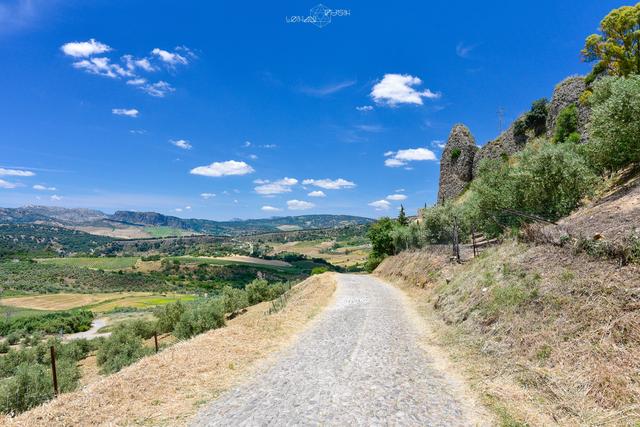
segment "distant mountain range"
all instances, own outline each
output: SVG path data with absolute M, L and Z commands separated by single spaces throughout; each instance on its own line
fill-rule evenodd
M 166 235 L 204 234 L 218 236 L 231 236 L 267 232 L 341 227 L 371 223 L 372 219 L 363 217 L 346 215 L 305 215 L 243 220 L 217 221 L 202 219 L 185 219 L 153 212 L 118 211 L 111 215 L 97 210 L 40 206 L 26 206 L 18 208 L 0 208 L 0 224 L 22 224 L 29 223 L 53 225 L 80 230 L 95 234 L 119 237 L 148 237 L 157 236 L 159 228 Z

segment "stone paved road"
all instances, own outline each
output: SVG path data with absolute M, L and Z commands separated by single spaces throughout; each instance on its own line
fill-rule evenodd
M 340 275 L 335 300 L 295 342 L 293 346 L 276 356 L 273 363 L 246 383 L 226 393 L 200 412 L 193 423 L 198 426 L 317 425 L 390 425 L 431 426 L 474 425 L 444 376 L 433 367 L 429 358 L 417 343 L 418 335 L 417 328 L 409 318 L 399 290 L 373 277 L 352 275 Z

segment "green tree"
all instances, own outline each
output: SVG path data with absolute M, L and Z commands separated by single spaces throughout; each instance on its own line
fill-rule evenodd
M 586 150 L 591 163 L 598 171 L 614 171 L 630 163 L 640 161 L 640 76 L 633 75 L 626 78 L 606 77 L 598 81 L 594 87 L 594 92 L 590 100 L 592 108 L 590 131 L 590 143 L 585 145 L 584 149 Z
M 144 347 L 143 340 L 140 336 L 135 335 L 133 331 L 125 325 L 117 327 L 110 337 L 105 340 L 99 348 L 97 354 L 97 362 L 103 373 L 111 373 L 116 372 L 140 359 L 146 355 L 151 353 L 151 350 Z
M 537 100 L 532 103 L 530 111 L 525 115 L 524 122 L 527 128 L 534 130 L 535 135 L 540 135 L 545 131 L 547 114 L 548 114 L 548 101 L 545 97 Z
M 584 60 L 588 62 L 597 61 L 599 69 L 606 69 L 609 74 L 617 76 L 626 76 L 640 73 L 640 2 L 634 6 L 625 6 L 612 10 L 600 23 L 601 34 L 593 34 L 587 37 L 584 48 L 581 52 Z
M 368 258 L 365 268 L 369 271 L 373 271 L 386 256 L 394 254 L 394 245 L 391 233 L 396 222 L 387 217 L 383 217 L 370 226 L 369 230 L 367 232 L 367 236 L 371 242 L 372 246 L 372 250 Z
M 406 215 L 405 210 L 402 204 L 401 205 L 397 221 L 401 226 L 405 226 L 408 225 L 409 222 Z
M 570 140 L 574 140 L 578 127 L 578 114 L 576 104 L 571 104 L 560 111 L 556 121 L 556 127 L 553 140 L 560 143 Z M 578 134 L 576 139 L 580 140 L 580 135 Z

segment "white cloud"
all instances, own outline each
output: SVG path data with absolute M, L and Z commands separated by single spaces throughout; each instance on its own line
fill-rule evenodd
M 135 79 L 130 79 L 125 82 L 129 85 L 137 86 L 144 85 L 146 82 L 147 84 L 147 79 L 143 78 L 133 78 Z
M 309 197 L 313 197 L 322 198 L 326 197 L 326 195 L 323 191 L 317 190 L 318 191 L 313 191 L 309 193 L 308 194 Z
M 402 201 L 407 199 L 407 196 L 403 194 L 391 194 L 386 197 L 387 200 L 396 201 Z
M 374 207 L 377 211 L 388 210 L 390 207 L 390 203 L 386 200 L 382 199 L 384 200 L 380 200 L 369 203 L 368 205 Z
M 275 207 L 267 205 L 261 207 L 261 210 L 267 212 L 277 212 L 282 211 L 282 209 Z
M 423 105 L 423 98 L 432 99 L 437 99 L 441 95 L 433 92 L 428 89 L 420 92 L 413 87 L 423 84 L 420 78 L 409 75 L 395 74 L 385 74 L 382 80 L 373 86 L 370 96 L 375 102 L 382 105 L 395 106 L 399 104 L 410 104 Z
M 218 162 L 213 162 L 212 164 L 205 166 L 201 166 L 191 169 L 190 173 L 196 175 L 208 176 L 213 177 L 218 177 L 234 175 L 245 175 L 254 172 L 254 169 L 246 163 L 242 161 L 228 160 L 230 161 Z
M 249 157 L 252 160 L 257 160 L 258 158 L 258 156 L 254 154 L 250 154 Z
M 325 189 L 332 190 L 336 190 L 346 188 L 352 188 L 356 186 L 356 184 L 350 181 L 340 178 L 335 180 L 327 179 L 314 180 L 316 179 L 305 179 L 303 182 L 304 185 L 311 185 Z
M 7 189 L 13 189 L 19 186 L 17 185 L 19 184 L 12 183 L 2 179 L 0 179 L 0 188 Z
M 249 141 L 245 141 L 243 145 L 243 147 L 247 148 L 252 146 L 252 143 Z
M 372 111 L 374 108 L 373 106 L 369 105 L 365 105 L 363 106 L 357 106 L 356 109 L 357 111 L 366 112 Z
M 192 147 L 192 145 L 187 141 L 183 139 L 179 139 L 181 140 L 169 140 L 170 143 L 179 148 L 186 150 L 190 150 Z
M 293 178 L 286 177 L 282 179 L 274 182 L 264 181 L 259 185 L 255 187 L 256 193 L 263 195 L 272 195 L 285 193 L 292 192 L 291 187 L 297 184 L 299 180 Z
M 441 149 L 444 149 L 446 145 L 444 141 L 442 140 L 433 140 L 432 143 L 434 145 Z
M 47 187 L 43 185 L 37 184 L 32 186 L 32 188 L 39 191 L 55 191 L 57 190 L 56 187 Z
M 139 110 L 135 109 L 114 108 L 112 111 L 113 114 L 116 115 L 131 117 L 138 117 L 139 113 Z
M 169 93 L 176 91 L 170 84 L 164 81 L 159 81 L 152 84 L 148 84 L 141 86 L 141 90 L 148 94 L 152 96 L 161 98 L 165 96 Z
M 122 59 L 129 70 L 134 71 L 138 68 L 147 72 L 153 72 L 157 70 L 151 63 L 148 58 L 143 58 L 137 59 L 130 55 L 123 55 Z
M 177 212 L 181 212 L 184 210 L 181 208 L 175 208 L 174 210 Z
M 128 77 L 133 77 L 134 75 L 132 72 L 125 69 L 117 64 L 112 64 L 109 58 L 103 57 L 93 57 L 91 58 L 82 60 L 73 63 L 73 67 L 83 70 L 91 74 L 94 74 L 111 78 Z
M 476 45 L 465 45 L 464 42 L 459 42 L 456 46 L 456 55 L 462 58 L 468 58 L 472 50 L 473 50 L 478 46 Z
M 171 52 L 158 48 L 154 48 L 151 53 L 156 56 L 162 61 L 167 64 L 171 66 L 180 65 L 178 64 L 185 65 L 189 62 L 187 58 L 175 52 Z
M 63 197 L 58 195 L 53 195 L 49 198 L 53 201 L 59 201 L 63 199 Z
M 310 202 L 298 200 L 291 200 L 287 201 L 287 206 L 289 210 L 306 210 L 311 209 L 316 206 L 315 205 L 315 204 Z
M 303 93 L 314 96 L 326 96 L 338 92 L 351 86 L 357 82 L 354 80 L 346 80 L 348 81 L 339 82 L 327 85 L 320 87 L 303 87 L 300 89 Z
M 72 57 L 79 58 L 84 58 L 92 56 L 92 55 L 104 53 L 113 50 L 107 45 L 99 42 L 92 38 L 88 41 L 82 42 L 71 42 L 64 44 L 61 48 L 64 54 Z
M 211 198 L 216 196 L 216 194 L 212 193 L 201 193 L 200 195 L 203 199 L 207 200 Z
M 35 176 L 35 173 L 31 171 L 26 170 L 14 169 L 0 168 L 0 176 L 13 176 L 28 177 Z
M 396 152 L 388 152 L 384 153 L 384 157 L 388 157 L 385 161 L 385 166 L 390 167 L 397 167 L 406 166 L 408 162 L 415 161 L 422 161 L 437 160 L 435 154 L 429 149 L 420 147 L 420 148 L 399 150 Z
M 187 210 L 191 210 L 193 208 L 190 206 L 185 206 L 186 211 Z

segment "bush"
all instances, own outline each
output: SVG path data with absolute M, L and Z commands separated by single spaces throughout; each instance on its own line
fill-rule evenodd
M 256 279 L 249 283 L 245 288 L 250 306 L 270 299 L 269 286 L 268 282 L 263 279 Z
M 633 75 L 627 78 L 605 77 L 595 83 L 593 94 L 590 99 L 592 107 L 590 131 L 590 143 L 585 149 L 592 165 L 599 171 L 614 171 L 634 162 L 640 161 L 640 76 Z
M 461 149 L 457 147 L 456 147 L 452 149 L 451 154 L 451 160 L 454 161 L 460 157 L 461 153 Z
M 525 120 L 523 119 L 519 119 L 515 121 L 513 129 L 513 133 L 516 138 L 521 138 L 525 136 L 526 136 L 527 125 L 525 124 Z
M 106 374 L 116 372 L 151 353 L 151 349 L 145 348 L 142 337 L 135 335 L 133 330 L 123 325 L 118 325 L 112 335 L 105 339 L 98 349 L 97 354 L 97 363 L 101 368 L 101 372 Z
M 184 312 L 176 326 L 173 334 L 178 338 L 186 339 L 207 331 L 211 329 L 215 329 L 224 326 L 225 322 L 225 315 L 224 305 L 221 299 L 216 298 L 201 302 L 195 303 L 188 308 L 190 309 Z
M 371 252 L 368 256 L 367 260 L 365 264 L 365 269 L 367 272 L 371 272 L 375 270 L 379 264 L 383 261 L 386 256 L 382 255 L 378 255 Z
M 50 374 L 44 366 L 37 364 L 32 364 L 24 363 L 18 367 L 15 375 L 7 380 L 3 381 L 0 386 L 0 411 L 3 413 L 20 413 L 43 403 L 53 397 L 53 392 Z
M 533 129 L 536 136 L 542 134 L 545 130 L 546 126 L 546 122 L 548 111 L 547 106 L 548 102 L 546 98 L 542 98 L 533 102 L 530 110 L 525 116 L 524 121 L 527 128 Z
M 71 311 L 57 312 L 34 316 L 26 316 L 7 319 L 0 319 L 0 335 L 7 335 L 13 332 L 22 331 L 29 333 L 37 331 L 53 334 L 61 332 L 66 333 L 72 333 L 85 331 L 90 329 L 93 318 L 93 313 L 89 310 L 73 310 Z
M 156 309 L 154 313 L 157 319 L 157 330 L 161 333 L 167 333 L 173 331 L 180 318 L 185 311 L 185 305 L 180 301 L 176 301 L 176 302 L 165 305 Z
M 329 271 L 330 270 L 326 267 L 314 267 L 311 271 L 311 275 L 315 275 L 322 274 Z
M 286 293 L 291 287 L 288 283 L 277 282 L 269 286 L 269 295 L 268 300 L 272 300 L 277 298 Z
M 20 334 L 16 332 L 12 332 L 6 336 L 6 342 L 10 345 L 15 345 L 19 342 L 20 338 Z
M 558 143 L 566 142 L 570 137 L 573 134 L 577 132 L 578 120 L 578 113 L 576 105 L 571 104 L 560 111 L 556 120 L 556 127 L 553 140 Z M 578 133 L 578 142 L 581 136 Z
M 235 314 L 237 312 L 247 307 L 249 303 L 247 292 L 241 289 L 234 288 L 229 286 L 224 286 L 222 293 L 222 297 L 224 304 L 224 309 L 225 313 Z
M 7 341 L 6 340 L 1 342 L 0 343 L 0 354 L 5 354 L 10 351 L 10 347 Z

